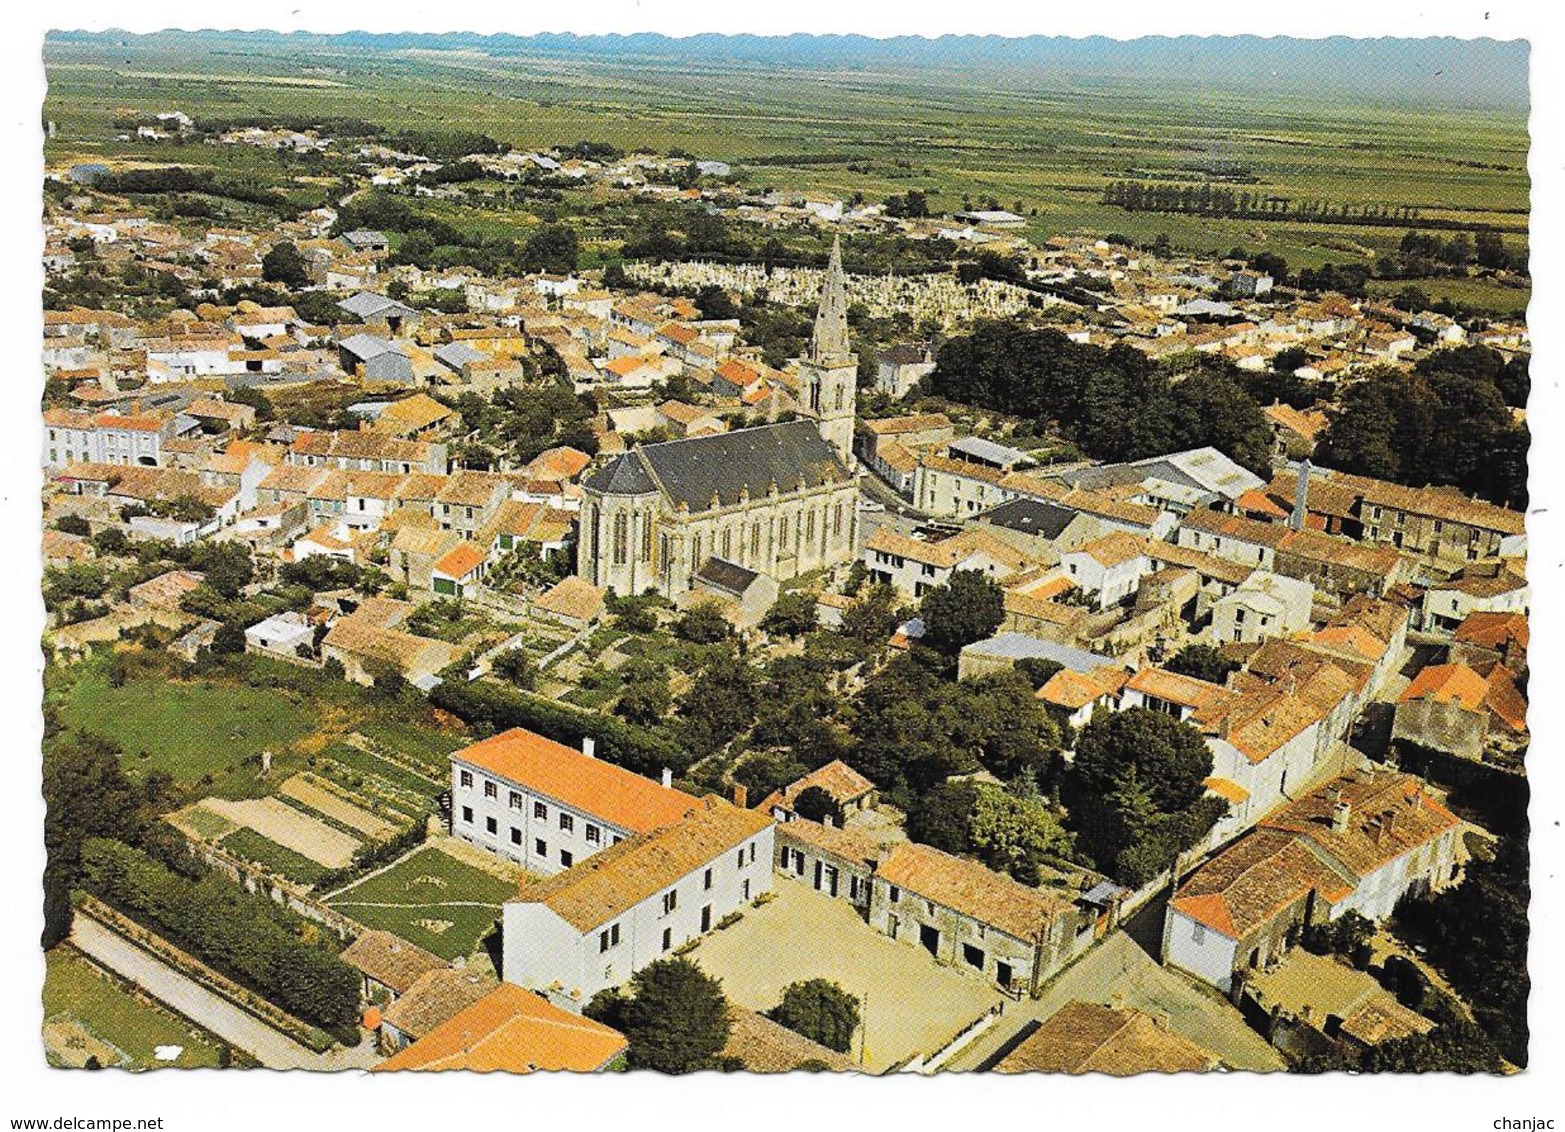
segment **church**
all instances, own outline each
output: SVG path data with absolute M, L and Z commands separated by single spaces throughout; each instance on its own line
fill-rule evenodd
M 855 553 L 858 491 L 852 451 L 858 360 L 850 345 L 840 242 L 834 242 L 819 307 L 806 353 L 798 362 L 803 419 L 638 447 L 608 462 L 585 481 L 578 550 L 578 576 L 624 596 L 654 589 L 670 598 L 692 590 L 694 576 L 726 562 L 780 582 L 811 570 L 849 561 Z

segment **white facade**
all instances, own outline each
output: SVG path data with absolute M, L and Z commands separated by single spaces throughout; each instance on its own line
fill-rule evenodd
M 1212 608 L 1211 635 L 1214 643 L 1256 643 L 1309 628 L 1314 588 L 1309 582 L 1257 571 L 1238 588 L 1215 603 Z
M 713 928 L 723 918 L 772 888 L 775 826 L 768 826 L 698 865 L 673 882 L 586 928 L 572 923 L 543 902 L 508 901 L 503 910 L 503 979 L 518 985 L 549 993 L 553 1000 L 579 1008 L 600 990 L 621 985 L 639 970 Z M 655 836 L 674 837 L 678 827 Z
M 1087 551 L 1079 549 L 1061 554 L 1061 565 L 1067 577 L 1083 592 L 1098 594 L 1096 608 L 1103 610 L 1124 600 L 1134 593 L 1143 577 L 1150 572 L 1150 562 L 1144 554 L 1136 555 L 1112 565 L 1105 565 Z
M 534 789 L 452 757 L 452 834 L 497 855 L 520 863 L 531 872 L 550 876 L 632 835 L 634 831 L 543 794 Z
M 1190 973 L 1226 993 L 1231 989 L 1233 972 L 1236 966 L 1237 942 L 1171 907 L 1166 912 L 1163 939 L 1163 956 L 1166 964 Z

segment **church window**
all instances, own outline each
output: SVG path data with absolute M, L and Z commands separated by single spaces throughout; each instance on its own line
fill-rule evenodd
M 692 543 L 692 570 L 698 570 L 702 564 L 703 560 L 702 555 L 702 538 L 700 534 L 696 534 L 693 538 Z
M 722 533 L 721 540 L 721 556 L 725 559 L 731 559 L 731 553 L 732 533 L 731 528 L 725 528 Z
M 819 378 L 811 381 L 810 388 L 810 403 L 811 411 L 818 413 L 821 407 L 821 391 Z
M 615 565 L 623 565 L 627 562 L 628 550 L 628 517 L 623 513 L 614 515 L 612 539 L 613 561 Z
M 836 390 L 835 405 L 835 409 L 840 411 L 845 407 L 845 390 L 840 384 Z
M 652 555 L 652 524 L 649 516 L 642 515 L 639 559 L 644 562 L 650 562 Z
M 750 554 L 753 559 L 758 559 L 760 554 L 761 534 L 761 522 L 759 520 L 752 522 L 750 534 Z
M 806 543 L 809 547 L 813 548 L 815 544 L 816 534 L 816 516 L 814 510 L 810 510 L 807 515 L 806 532 Z
M 836 538 L 840 537 L 842 533 L 843 505 L 840 501 L 835 504 L 833 511 L 832 530 L 832 536 Z

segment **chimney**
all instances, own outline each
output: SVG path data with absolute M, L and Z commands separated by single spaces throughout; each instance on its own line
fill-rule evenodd
M 739 808 L 748 808 L 748 799 L 747 788 L 741 784 L 735 784 L 732 795 L 734 805 Z
M 1307 457 L 1301 465 L 1297 476 L 1294 507 L 1289 519 L 1289 527 L 1296 531 L 1304 529 L 1307 513 L 1307 504 L 1309 485 L 1312 467 Z
M 670 768 L 665 767 L 662 769 L 661 782 L 664 788 L 672 788 L 673 778 L 673 774 Z
M 1351 817 L 1352 805 L 1345 801 L 1339 801 L 1333 805 L 1331 813 L 1331 829 L 1333 833 L 1341 834 L 1346 832 Z
M 595 758 L 595 738 L 588 736 L 583 736 L 581 743 L 581 753 L 589 758 Z

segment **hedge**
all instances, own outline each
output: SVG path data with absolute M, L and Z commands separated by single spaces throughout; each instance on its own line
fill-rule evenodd
M 283 922 L 285 915 L 264 898 L 245 893 L 216 872 L 199 881 L 187 880 L 132 846 L 105 839 L 89 839 L 82 850 L 82 887 L 117 909 L 145 921 L 211 965 L 249 985 L 283 1009 L 326 1028 L 351 1024 L 357 1019 L 360 980 L 356 972 L 333 955 L 299 940 Z
M 488 682 L 447 679 L 430 693 L 430 703 L 461 718 L 470 725 L 486 725 L 498 732 L 520 726 L 568 746 L 579 747 L 583 737 L 594 737 L 597 757 L 650 777 L 657 777 L 665 767 L 681 773 L 695 760 L 693 755 L 657 733 L 613 717 L 564 704 L 542 696 Z

